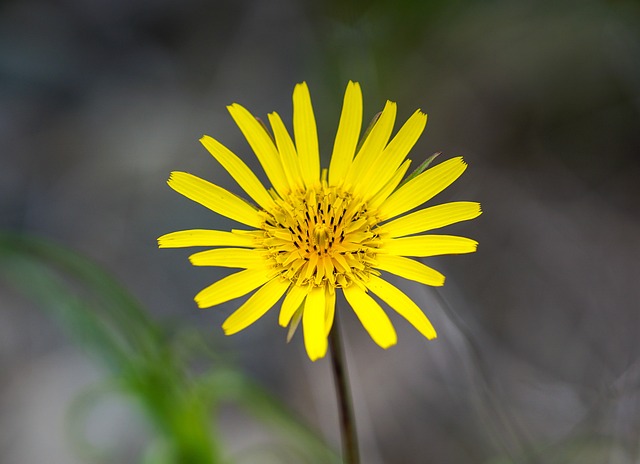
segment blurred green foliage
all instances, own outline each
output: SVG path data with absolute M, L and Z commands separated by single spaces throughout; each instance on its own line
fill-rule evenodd
M 135 399 L 143 413 L 154 428 L 154 440 L 143 451 L 138 461 L 147 464 L 165 464 L 241 462 L 251 456 L 228 458 L 224 451 L 215 414 L 222 404 L 231 403 L 246 409 L 252 416 L 281 432 L 284 441 L 280 448 L 255 450 L 263 454 L 274 454 L 280 462 L 311 463 L 326 463 L 339 462 L 337 455 L 275 399 L 238 370 L 222 355 L 213 351 L 197 333 L 176 329 L 173 335 L 161 325 L 154 322 L 140 305 L 119 282 L 94 263 L 80 255 L 42 239 L 4 232 L 0 237 L 0 275 L 31 298 L 64 328 L 71 337 L 103 363 L 111 373 L 106 382 L 90 389 L 75 402 L 70 415 L 70 427 L 77 450 L 87 462 L 119 462 L 105 450 L 98 450 L 84 439 L 84 422 L 88 413 L 105 394 L 121 394 Z M 196 373 L 195 363 L 205 364 L 205 368 Z

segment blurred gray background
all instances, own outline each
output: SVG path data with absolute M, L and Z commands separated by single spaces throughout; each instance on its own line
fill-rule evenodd
M 202 133 L 215 137 L 255 166 L 253 155 L 224 107 L 237 101 L 262 117 L 275 109 L 290 123 L 292 86 L 304 79 L 309 84 L 319 126 L 323 163 L 326 167 L 347 80 L 362 83 L 367 121 L 389 100 L 398 101 L 400 122 L 419 107 L 430 115 L 427 130 L 409 157 L 417 164 L 435 151 L 444 159 L 462 154 L 471 166 L 462 178 L 430 204 L 451 200 L 481 200 L 484 214 L 477 220 L 447 229 L 480 241 L 476 255 L 435 258 L 427 262 L 447 274 L 447 285 L 438 291 L 399 281 L 430 317 L 440 334 L 436 341 L 426 342 L 409 324 L 392 315 L 400 343 L 386 352 L 375 346 L 349 310 L 342 315 L 365 463 L 640 463 L 640 307 L 640 4 L 635 1 L 359 1 L 297 2 L 285 0 L 209 1 L 4 0 L 0 5 L 0 229 L 48 237 L 96 260 L 123 282 L 160 322 L 202 330 L 217 346 L 232 353 L 247 372 L 318 429 L 328 442 L 338 447 L 337 418 L 328 361 L 308 362 L 299 334 L 288 346 L 274 311 L 242 333 L 226 339 L 219 326 L 238 302 L 199 312 L 192 299 L 196 292 L 224 274 L 215 269 L 190 267 L 187 250 L 157 250 L 155 238 L 169 231 L 232 225 L 166 187 L 169 171 L 186 170 L 239 193 L 239 188 L 197 142 Z M 61 425 L 72 397 L 102 377 L 101 367 L 69 341 L 60 327 L 23 296 L 2 284 L 0 294 L 0 463 L 79 463 Z M 124 403 L 103 404 L 91 434 L 105 444 L 134 447 L 145 440 L 143 427 Z M 231 411 L 223 424 L 230 452 L 269 441 L 268 434 L 252 421 Z

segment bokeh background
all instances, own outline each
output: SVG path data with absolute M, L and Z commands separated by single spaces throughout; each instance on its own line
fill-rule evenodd
M 287 0 L 206 1 L 6 0 L 0 3 L 0 226 L 4 232 L 45 238 L 92 260 L 122 283 L 144 307 L 148 318 L 173 336 L 188 331 L 314 430 L 330 447 L 339 448 L 337 417 L 328 360 L 310 363 L 298 334 L 288 346 L 274 311 L 240 334 L 226 339 L 219 326 L 238 302 L 199 312 L 191 298 L 223 273 L 189 266 L 189 250 L 157 250 L 155 238 L 169 231 L 231 225 L 166 187 L 168 172 L 184 169 L 239 193 L 232 180 L 197 142 L 202 133 L 216 137 L 255 166 L 253 155 L 224 107 L 238 101 L 260 116 L 276 109 L 290 122 L 292 86 L 304 79 L 310 85 L 326 166 L 347 80 L 359 81 L 363 87 L 366 120 L 381 109 L 386 99 L 398 102 L 400 121 L 420 107 L 430 115 L 427 130 L 410 156 L 416 164 L 437 151 L 445 158 L 462 154 L 471 166 L 463 177 L 435 200 L 479 200 L 485 213 L 477 220 L 448 229 L 481 242 L 477 254 L 429 259 L 429 263 L 447 274 L 447 286 L 436 291 L 406 282 L 398 283 L 423 307 L 439 331 L 439 339 L 427 343 L 407 323 L 391 315 L 400 335 L 397 347 L 384 351 L 375 346 L 349 310 L 342 315 L 364 463 L 535 463 L 638 464 L 640 456 L 640 3 L 629 0 L 532 1 L 356 1 L 298 2 Z M 105 367 L 89 343 L 78 343 L 63 320 L 30 294 L 31 275 L 5 261 L 0 280 L 0 462 L 8 464 L 101 462 L 154 462 L 147 452 L 157 430 L 132 397 L 113 395 L 91 404 L 84 432 L 93 446 L 110 452 L 90 458 L 69 435 L 69 409 L 86 390 L 118 378 L 118 372 Z M 293 437 L 273 432 L 269 416 L 259 420 L 230 403 L 211 413 L 227 462 L 313 462 L 294 457 L 267 458 L 275 447 L 290 446 Z M 212 368 L 203 362 L 192 370 Z

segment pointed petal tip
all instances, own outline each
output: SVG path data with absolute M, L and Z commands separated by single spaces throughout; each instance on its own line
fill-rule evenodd
M 323 343 L 318 344 L 316 343 L 311 346 L 307 343 L 307 340 L 305 340 L 305 348 L 308 356 L 311 361 L 314 362 L 324 357 L 328 350 L 328 341 L 325 336 Z
M 436 167 L 446 163 L 451 164 L 458 164 L 463 166 L 463 171 L 468 165 L 468 164 L 464 158 L 463 156 L 457 156 L 447 159 L 444 160 L 440 163 L 436 164 L 429 167 L 429 169 L 432 169 Z M 437 155 L 441 155 L 443 154 L 439 152 L 435 154 Z
M 386 350 L 396 345 L 397 343 L 397 336 L 395 339 L 391 340 L 386 343 L 382 345 L 380 345 L 381 347 L 382 348 Z
M 414 113 L 415 116 L 413 117 L 418 117 L 418 115 L 425 118 L 426 120 L 427 116 L 427 113 L 423 111 L 422 110 L 421 108 L 417 108 Z
M 446 277 L 442 275 L 442 279 L 438 281 L 433 281 L 427 284 L 425 283 L 422 284 L 427 285 L 431 287 L 442 287 L 445 285 Z
M 396 345 L 398 340 L 397 335 L 397 333 L 393 327 L 391 332 L 387 334 L 387 338 L 386 339 L 378 340 L 376 342 L 380 347 L 386 350 Z
M 384 345 L 380 345 L 385 349 L 387 349 L 391 347 L 396 345 L 398 341 L 398 338 L 397 333 L 392 323 L 391 325 L 391 331 L 389 335 L 388 334 L 388 338 L 385 342 Z
M 245 108 L 241 105 L 239 103 L 235 103 L 235 102 L 231 104 L 226 106 L 226 107 L 228 111 L 232 116 L 239 111 L 245 110 Z
M 192 176 L 192 175 L 186 172 L 180 171 L 171 171 L 169 175 L 167 182 L 170 186 L 179 178 L 185 176 Z
M 306 81 L 302 81 L 302 82 L 296 84 L 294 88 L 294 94 L 298 92 L 304 92 L 304 91 L 308 92 L 309 90 Z
M 471 246 L 472 245 L 474 249 L 472 252 L 478 251 L 477 250 L 479 243 L 478 241 L 472 239 L 468 239 L 472 241 L 472 242 Z
M 360 82 L 349 80 L 348 84 L 347 85 L 347 91 L 356 91 L 359 93 L 361 93 L 361 87 L 359 83 Z
M 167 242 L 166 237 L 170 234 L 165 234 L 157 238 L 157 244 L 158 248 L 170 248 L 170 247 Z
M 225 335 L 226 336 L 230 336 L 235 334 L 239 332 L 241 329 L 238 330 L 237 327 L 231 326 L 228 323 L 228 319 L 223 322 L 223 323 L 221 327 Z
M 360 84 L 358 82 L 350 81 L 348 82 L 345 92 L 345 99 L 358 102 L 360 108 L 362 104 L 362 92 Z M 361 107 L 359 111 L 362 111 Z
M 199 138 L 199 141 L 206 149 L 210 151 L 208 145 L 215 144 L 216 140 L 212 137 L 208 135 L 204 134 Z
M 308 356 L 311 361 L 315 362 L 325 357 L 327 350 L 326 346 L 325 349 L 320 351 L 312 352 L 307 351 Z
M 174 171 L 170 173 L 168 178 L 167 179 L 166 183 L 173 189 L 176 176 L 176 175 L 180 175 L 178 173 L 178 171 Z
M 199 309 L 206 309 L 210 307 L 210 305 L 206 305 L 203 300 L 198 297 L 198 294 L 194 299 L 194 300 L 196 304 Z

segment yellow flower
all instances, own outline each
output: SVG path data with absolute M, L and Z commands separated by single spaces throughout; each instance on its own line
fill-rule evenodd
M 333 324 L 337 289 L 341 291 L 372 339 L 385 349 L 397 342 L 396 333 L 386 313 L 371 295 L 375 295 L 405 318 L 428 339 L 436 338 L 436 332 L 425 315 L 411 299 L 380 275 L 384 271 L 431 286 L 443 286 L 445 278 L 441 273 L 411 258 L 474 252 L 478 242 L 463 237 L 422 233 L 481 215 L 479 202 L 452 202 L 406 213 L 424 204 L 456 180 L 467 167 L 461 157 L 449 159 L 400 184 L 410 164 L 405 158 L 423 131 L 427 115 L 417 110 L 389 142 L 396 116 L 396 104 L 389 101 L 358 150 L 362 121 L 362 94 L 358 83 L 348 82 L 329 169 L 321 169 L 316 124 L 307 83 L 296 84 L 293 94 L 293 140 L 276 112 L 268 115 L 273 135 L 247 110 L 236 103 L 227 108 L 256 155 L 273 188 L 268 191 L 242 160 L 215 139 L 205 135 L 200 141 L 217 161 L 226 169 L 253 201 L 249 203 L 226 190 L 188 173 L 173 172 L 168 181 L 169 186 L 186 197 L 214 211 L 249 227 L 245 230 L 185 230 L 164 235 L 158 239 L 160 247 L 216 247 L 190 256 L 191 264 L 198 266 L 216 266 L 242 269 L 203 289 L 194 300 L 203 309 L 243 296 L 258 288 L 221 326 L 227 335 L 239 332 L 260 318 L 284 296 L 279 315 L 280 325 L 294 330 L 301 319 L 306 350 L 311 361 L 324 357 L 327 350 L 327 338 Z

